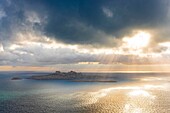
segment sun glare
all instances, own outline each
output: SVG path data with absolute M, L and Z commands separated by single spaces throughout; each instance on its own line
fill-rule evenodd
M 137 96 L 145 96 L 146 97 L 151 95 L 146 91 L 142 90 L 135 90 L 133 91 L 128 94 L 130 96 L 134 96 L 132 97 Z
M 124 46 L 125 46 L 132 49 L 140 49 L 146 47 L 149 43 L 151 35 L 148 33 L 141 31 L 139 32 L 132 37 L 124 37 L 123 40 L 125 44 Z

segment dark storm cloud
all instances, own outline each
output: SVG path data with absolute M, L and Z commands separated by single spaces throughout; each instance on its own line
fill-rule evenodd
M 107 35 L 118 37 L 124 36 L 130 32 L 134 29 L 149 29 L 153 27 L 158 27 L 166 22 L 169 4 L 169 0 L 165 1 L 157 0 L 53 0 L 49 1 L 45 0 L 40 0 L 36 1 L 30 0 L 32 1 L 27 1 L 27 5 L 29 4 L 31 8 L 37 10 L 40 5 L 43 10 L 37 11 L 42 14 L 47 14 L 48 20 L 47 18 L 47 23 L 44 28 L 45 35 L 53 36 L 56 38 L 66 42 L 79 43 L 92 43 L 97 42 L 102 43 L 105 37 L 107 41 Z M 106 15 L 108 10 L 111 15 Z M 101 36 L 101 33 L 106 34 Z M 104 11 L 102 10 L 107 9 Z
M 16 29 L 23 30 L 28 30 L 27 27 L 30 23 L 26 22 L 25 12 L 30 11 L 36 12 L 40 18 L 46 18 L 44 23 L 34 23 L 32 28 L 38 30 L 42 31 L 46 35 L 68 43 L 80 43 L 89 44 L 98 43 L 103 45 L 108 44 L 108 37 L 116 37 L 118 38 L 128 34 L 134 29 L 149 29 L 161 26 L 163 24 L 167 21 L 167 16 L 169 4 L 170 0 L 163 0 L 165 1 L 159 0 L 49 0 L 7 0 L 1 0 L 1 6 L 6 14 L 6 17 L 2 18 L 0 23 L 1 37 L 10 37 L 11 34 L 16 32 Z
M 0 2 L 0 14 L 2 11 L 3 13 L 3 17 L 1 17 L 1 13 L 0 16 L 0 41 L 3 42 L 6 40 L 8 41 L 15 37 L 15 35 L 19 32 L 26 32 L 32 30 L 42 30 L 40 29 L 44 27 L 39 24 L 40 23 L 33 23 L 33 25 L 31 25 L 32 23 L 27 21 L 26 12 L 31 10 L 30 9 L 29 7 L 27 10 L 27 2 L 22 0 L 1 0 Z

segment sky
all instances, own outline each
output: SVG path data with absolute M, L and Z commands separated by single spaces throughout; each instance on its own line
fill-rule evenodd
M 158 71 L 165 72 L 170 71 L 170 0 L 0 0 L 0 71 L 22 71 L 24 70 L 29 71 L 33 70 L 44 71 L 51 71 L 56 70 L 67 71 L 72 70 L 86 72 L 112 72 L 135 71 Z

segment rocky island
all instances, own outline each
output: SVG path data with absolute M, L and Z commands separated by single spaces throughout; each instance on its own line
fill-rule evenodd
M 18 77 L 15 77 L 11 78 L 11 80 L 21 80 L 23 78 Z
M 90 76 L 92 75 L 88 75 L 80 73 L 74 72 L 76 71 L 65 72 L 55 71 L 57 72 L 46 75 L 38 75 L 32 76 L 26 79 L 41 80 L 66 80 L 78 82 L 118 82 L 112 77 L 104 76 L 94 75 Z

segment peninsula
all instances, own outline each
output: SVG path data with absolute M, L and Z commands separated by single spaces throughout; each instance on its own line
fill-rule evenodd
M 105 76 L 95 75 L 89 75 L 81 73 L 78 73 L 74 71 L 66 72 L 55 71 L 57 72 L 46 75 L 37 75 L 29 77 L 26 79 L 41 80 L 67 80 L 77 82 L 118 82 L 112 77 Z

